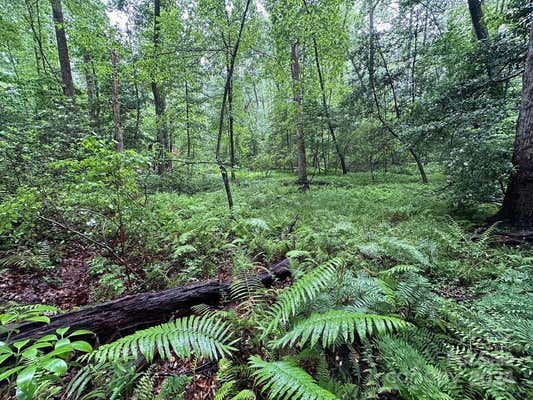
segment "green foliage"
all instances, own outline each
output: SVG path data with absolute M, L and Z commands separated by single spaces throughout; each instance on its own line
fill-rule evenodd
M 49 318 L 46 314 L 57 311 L 52 307 L 41 305 L 15 309 L 5 314 L 0 315 L 1 329 L 7 331 L 8 342 L 0 342 L 0 380 L 8 390 L 14 386 L 16 390 L 16 397 L 21 400 L 42 399 L 51 398 L 61 392 L 61 378 L 66 375 L 71 363 L 72 355 L 77 352 L 88 353 L 92 351 L 91 345 L 85 341 L 75 339 L 80 336 L 86 336 L 92 332 L 84 330 L 77 330 L 69 333 L 69 327 L 57 329 L 55 333 L 44 336 L 34 341 L 26 339 L 9 343 L 10 334 L 14 332 L 5 326 L 8 324 L 26 322 L 49 322 Z
M 383 365 L 386 372 L 383 378 L 383 386 L 380 392 L 398 391 L 403 398 L 408 399 L 420 399 L 451 400 L 456 397 L 454 395 L 455 386 L 452 380 L 445 372 L 432 365 L 414 348 L 408 343 L 398 338 L 385 336 L 379 339 L 378 345 L 383 362 Z
M 294 283 L 289 289 L 279 295 L 275 303 L 269 311 L 266 317 L 266 323 L 263 335 L 266 335 L 277 327 L 281 323 L 287 323 L 291 317 L 295 316 L 299 312 L 308 304 L 316 298 L 320 291 L 329 286 L 333 281 L 338 269 L 342 267 L 343 263 L 343 259 L 334 259 L 322 265 L 315 268 L 308 272 Z
M 124 361 L 138 357 L 141 353 L 150 363 L 157 353 L 162 359 L 169 359 L 173 353 L 177 356 L 183 358 L 188 358 L 193 355 L 213 360 L 229 355 L 235 350 L 232 346 L 233 342 L 229 333 L 229 327 L 227 323 L 216 321 L 212 318 L 191 316 L 136 332 L 109 344 L 100 347 L 87 358 L 96 362 L 113 361 Z
M 262 385 L 262 389 L 267 392 L 269 399 L 288 398 L 296 400 L 306 399 L 313 400 L 334 400 L 338 398 L 331 393 L 323 389 L 314 382 L 313 378 L 302 369 L 288 361 L 267 362 L 256 356 L 251 356 L 249 362 L 250 366 L 255 369 L 254 375 L 258 384 Z
M 389 332 L 393 332 L 404 328 L 408 325 L 404 320 L 394 317 L 366 314 L 361 314 L 338 310 L 333 310 L 323 314 L 313 314 L 301 322 L 296 324 L 290 331 L 281 338 L 275 342 L 275 347 L 291 347 L 295 345 L 302 346 L 308 343 L 312 347 L 319 343 L 324 347 L 330 347 L 344 343 L 353 343 L 358 338 L 364 340 L 373 335 L 382 335 Z

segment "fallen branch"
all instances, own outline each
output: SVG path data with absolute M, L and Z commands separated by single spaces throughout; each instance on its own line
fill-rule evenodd
M 26 339 L 35 339 L 45 335 L 55 333 L 56 329 L 63 327 L 69 327 L 73 330 L 80 329 L 87 329 L 93 332 L 101 343 L 112 337 L 168 321 L 177 311 L 182 315 L 190 314 L 190 307 L 199 304 L 207 304 L 214 305 L 219 303 L 223 294 L 228 290 L 230 283 L 226 282 L 209 281 L 153 293 L 144 293 L 132 295 L 72 312 L 52 317 L 50 323 L 46 325 L 35 322 L 23 324 L 17 327 L 18 333 L 11 335 L 10 342 Z M 285 259 L 259 275 L 263 285 L 270 286 L 277 280 L 282 280 L 291 275 L 287 265 L 289 260 Z M 6 335 L 0 335 L 0 341 L 6 339 Z

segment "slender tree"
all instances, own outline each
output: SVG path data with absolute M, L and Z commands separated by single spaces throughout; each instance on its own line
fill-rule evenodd
M 511 175 L 502 208 L 499 214 L 500 218 L 506 220 L 515 226 L 523 228 L 533 228 L 533 28 L 530 28 L 530 33 L 528 53 L 523 79 L 522 101 L 518 117 L 515 144 L 514 142 L 513 161 L 514 170 Z
M 332 119 L 331 111 L 327 99 L 327 95 L 324 77 L 322 70 L 320 61 L 318 43 L 315 34 L 312 34 L 312 38 L 315 62 L 317 70 L 321 92 L 321 99 L 323 108 L 326 115 L 328 129 L 330 133 L 337 155 L 338 156 L 343 174 L 347 174 L 347 169 L 344 154 L 337 140 L 335 130 Z M 303 0 L 304 8 L 309 15 L 310 11 L 306 0 Z
M 163 173 L 167 168 L 168 164 L 165 159 L 165 155 L 169 148 L 169 143 L 167 126 L 165 118 L 166 102 L 164 90 L 157 81 L 157 80 L 154 74 L 152 76 L 151 87 L 154 100 L 154 105 L 156 117 L 157 133 L 157 140 L 159 144 L 159 155 L 158 172 Z M 154 0 L 154 31 L 153 35 L 154 57 L 154 61 L 157 62 L 158 55 L 161 42 L 160 24 L 161 10 L 161 4 L 160 0 Z
M 231 210 L 233 207 L 233 200 L 229 181 L 226 169 L 221 157 L 221 150 L 222 138 L 224 127 L 224 118 L 226 110 L 228 96 L 234 71 L 236 58 L 237 56 L 248 12 L 252 0 L 247 0 L 240 22 L 239 29 L 235 43 L 229 58 L 229 68 L 227 69 L 227 73 L 220 113 L 216 150 L 215 153 L 216 162 L 219 167 L 227 196 L 228 206 Z
M 120 113 L 119 92 L 118 64 L 118 57 L 115 50 L 111 50 L 112 76 L 112 105 L 115 133 L 116 150 L 120 152 L 124 150 L 123 127 Z
M 302 90 L 300 78 L 299 42 L 295 41 L 292 45 L 291 50 L 292 66 L 291 64 L 293 86 L 296 123 L 297 162 L 298 178 L 298 184 L 304 192 L 309 189 L 309 183 L 307 175 L 306 155 L 305 140 L 303 127 L 302 104 Z

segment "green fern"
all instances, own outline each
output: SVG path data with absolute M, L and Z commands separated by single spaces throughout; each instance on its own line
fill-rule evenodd
M 230 296 L 232 300 L 241 302 L 244 301 L 249 301 L 253 302 L 261 298 L 265 290 L 260 277 L 257 275 L 252 275 L 245 271 L 244 271 L 237 274 L 234 278 L 229 288 Z
M 256 400 L 256 396 L 254 392 L 250 390 L 246 389 L 236 393 L 236 381 L 230 381 L 223 384 L 217 391 L 214 397 L 214 400 Z
M 258 384 L 262 386 L 262 390 L 267 393 L 268 398 L 272 400 L 284 399 L 289 400 L 338 400 L 338 398 L 330 392 L 317 385 L 312 377 L 306 372 L 292 363 L 287 361 L 267 362 L 256 356 L 251 356 L 249 362 L 250 366 L 255 370 L 254 375 Z
M 299 312 L 308 304 L 315 299 L 320 292 L 325 288 L 329 286 L 336 276 L 336 271 L 344 262 L 341 258 L 336 258 L 308 272 L 302 277 L 294 282 L 292 286 L 284 292 L 279 295 L 276 302 L 264 319 L 270 323 L 264 328 L 263 337 L 272 331 L 281 323 L 287 323 L 291 317 L 295 316 Z
M 88 358 L 97 362 L 126 360 L 132 358 L 137 358 L 141 353 L 150 363 L 154 358 L 156 352 L 164 359 L 168 359 L 172 356 L 172 352 L 181 358 L 189 358 L 192 353 L 210 360 L 215 360 L 230 354 L 233 350 L 229 324 L 224 322 L 216 321 L 209 317 L 191 316 L 143 330 L 138 331 L 133 334 L 120 339 L 112 343 L 102 346 L 88 356 Z
M 309 342 L 311 347 L 315 345 L 319 342 L 325 347 L 332 347 L 340 338 L 345 342 L 351 343 L 355 341 L 356 337 L 363 339 L 373 335 L 380 335 L 407 327 L 409 324 L 400 318 L 394 317 L 349 312 L 341 310 L 333 310 L 324 314 L 313 314 L 298 324 L 289 332 L 280 339 L 274 342 L 274 347 L 279 348 L 287 346 L 292 346 L 297 343 L 302 346 Z
M 136 400 L 153 400 L 154 398 L 155 377 L 153 375 L 151 370 L 146 371 L 139 380 L 136 387 L 133 399 Z

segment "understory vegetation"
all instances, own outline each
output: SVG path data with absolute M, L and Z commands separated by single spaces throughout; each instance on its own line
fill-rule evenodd
M 467 220 L 452 214 L 446 202 L 437 194 L 443 178 L 432 174 L 433 185 L 420 186 L 415 175 L 382 172 L 373 178 L 364 173 L 346 176 L 315 176 L 315 188 L 304 194 L 291 185 L 292 177 L 278 173 L 265 178 L 255 174 L 240 174 L 235 194 L 238 205 L 231 214 L 217 206 L 225 196 L 221 189 L 194 194 L 160 193 L 130 201 L 123 213 L 125 243 L 117 245 L 118 258 L 94 244 L 97 255 L 89 260 L 87 273 L 91 275 L 91 301 L 99 301 L 142 290 L 159 290 L 221 275 L 234 281 L 220 307 L 196 305 L 194 315 L 136 332 L 93 350 L 86 341 L 74 340 L 82 333 L 65 331 L 37 341 L 15 342 L 16 352 L 5 344 L 0 349 L 4 363 L 2 378 L 17 386 L 21 398 L 53 398 L 54 393 L 66 392 L 71 399 L 112 398 L 159 399 L 182 398 L 201 389 L 191 381 L 195 378 L 205 379 L 205 365 L 217 373 L 206 381 L 215 399 L 289 398 L 294 399 L 365 399 L 380 398 L 431 399 L 526 399 L 533 393 L 531 271 L 533 257 L 519 247 L 505 247 L 493 242 L 490 230 L 477 236 L 474 226 L 493 210 L 481 208 Z M 84 239 L 36 220 L 43 211 L 36 205 L 32 215 L 22 214 L 13 232 L 27 251 L 2 258 L 4 269 L 26 268 L 53 277 L 55 268 L 46 265 L 53 256 L 49 250 L 64 240 Z M 294 283 L 265 289 L 257 277 L 258 267 L 270 264 L 289 256 Z M 103 241 L 101 229 L 112 225 L 113 217 L 92 214 L 61 222 L 84 230 L 78 233 Z M 8 330 L 12 321 L 45 321 L 54 308 L 9 307 L 1 322 Z M 79 197 L 69 188 L 69 201 L 95 209 L 104 195 L 82 196 L 85 188 L 79 187 Z M 45 229 L 49 234 L 47 246 L 31 239 Z M 139 356 L 151 367 L 139 367 Z
M 533 400 L 533 16 L 531 0 L 0 0 L 0 400 Z

